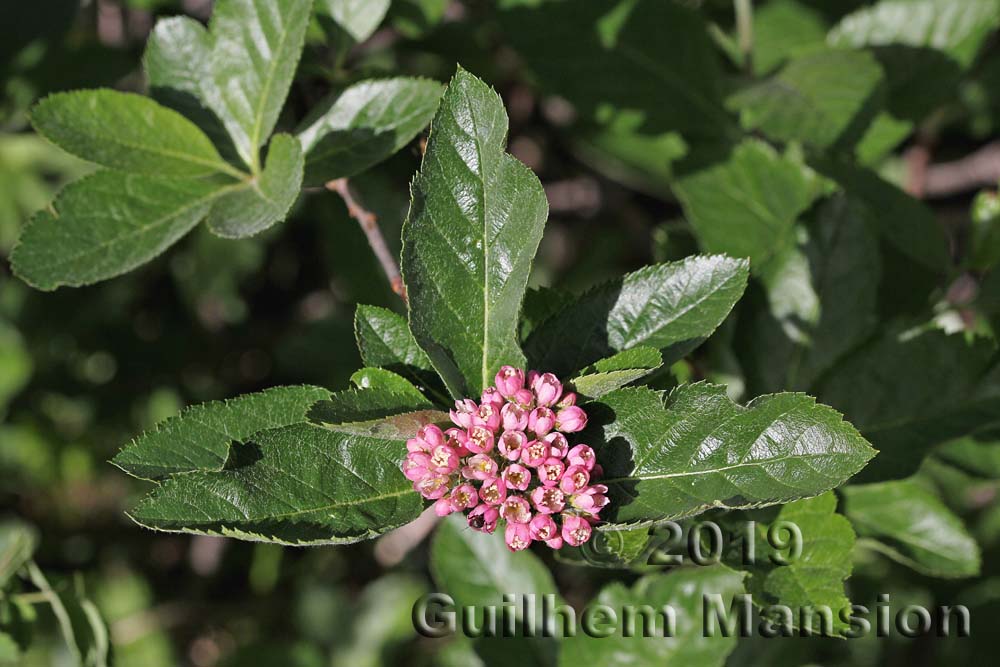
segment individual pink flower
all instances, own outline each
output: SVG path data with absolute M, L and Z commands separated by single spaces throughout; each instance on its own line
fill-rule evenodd
M 555 425 L 556 417 L 552 410 L 546 407 L 538 407 L 530 412 L 528 422 L 528 429 L 533 432 L 538 437 L 542 437 L 548 434 L 552 430 Z
M 454 448 L 459 457 L 463 458 L 469 455 L 469 451 L 466 446 L 468 439 L 466 431 L 459 428 L 450 428 L 443 432 L 447 438 L 446 442 L 450 447 Z
M 527 428 L 529 412 L 526 410 L 512 403 L 508 403 L 501 408 L 501 426 L 506 431 L 522 431 Z
M 464 429 L 468 429 L 473 425 L 472 422 L 473 415 L 478 411 L 478 407 L 474 401 L 470 399 L 463 399 L 455 401 L 455 408 L 448 413 L 452 422 Z
M 477 425 L 469 429 L 468 434 L 468 439 L 465 445 L 469 451 L 477 454 L 490 452 L 494 446 L 494 433 L 487 428 Z
M 559 488 L 553 487 L 536 487 L 531 493 L 531 499 L 537 511 L 543 514 L 556 514 L 562 511 L 565 505 L 565 495 Z
M 528 525 L 530 535 L 532 540 L 546 541 L 557 537 L 559 533 L 558 528 L 553 518 L 546 514 L 540 514 L 533 517 Z
M 554 487 L 559 485 L 566 468 L 565 464 L 562 459 L 554 457 L 548 457 L 538 468 L 538 477 L 544 487 Z
M 471 480 L 485 480 L 497 476 L 498 472 L 497 462 L 487 455 L 483 454 L 477 454 L 467 459 L 467 463 L 462 469 L 462 476 Z
M 430 462 L 434 472 L 441 474 L 450 474 L 459 468 L 460 460 L 454 448 L 444 444 L 434 447 L 430 456 Z
M 414 483 L 414 489 L 425 498 L 431 500 L 436 500 L 442 497 L 448 492 L 450 484 L 449 477 L 444 475 L 435 475 L 431 474 Z
M 510 551 L 515 552 L 523 550 L 528 548 L 532 540 L 530 533 L 529 526 L 523 523 L 510 523 L 509 521 L 505 531 L 505 541 Z
M 522 389 L 514 393 L 510 400 L 510 403 L 525 411 L 530 411 L 535 405 L 535 395 L 530 389 Z
M 566 455 L 566 459 L 569 464 L 583 467 L 590 471 L 592 470 L 596 461 L 595 451 L 589 446 L 584 444 L 573 446 Z
M 531 518 L 530 506 L 527 500 L 517 495 L 507 497 L 500 509 L 501 516 L 509 523 L 528 523 Z
M 555 428 L 565 433 L 571 433 L 581 431 L 587 425 L 587 415 L 580 407 L 574 406 L 571 406 L 560 409 L 555 418 Z
M 479 531 L 487 533 L 494 533 L 499 516 L 498 510 L 494 507 L 486 505 L 478 505 L 469 512 L 468 519 L 468 525 L 472 528 Z
M 566 392 L 555 406 L 559 408 L 563 408 L 575 405 L 577 400 L 577 394 L 570 392 Z
M 482 501 L 487 504 L 496 506 L 504 503 L 508 495 L 507 486 L 503 479 L 499 477 L 495 477 L 484 481 L 479 491 L 479 496 Z
M 520 457 L 522 450 L 528 443 L 527 435 L 520 431 L 506 431 L 500 438 L 498 448 L 500 454 L 510 461 L 516 461 Z
M 495 433 L 499 428 L 501 424 L 500 406 L 490 403 L 483 403 L 472 417 L 473 427 L 481 427 Z
M 521 450 L 520 460 L 522 464 L 527 465 L 532 467 L 536 467 L 544 463 L 549 456 L 550 449 L 548 443 L 542 440 L 537 440 L 527 443 Z
M 588 541 L 590 538 L 592 531 L 591 525 L 583 518 L 573 515 L 565 513 L 561 515 L 562 523 L 561 536 L 565 542 L 573 546 L 579 546 Z
M 460 511 L 473 508 L 479 503 L 479 496 L 475 487 L 470 484 L 466 483 L 455 487 L 452 491 L 450 497 L 451 502 L 456 511 Z
M 481 405 L 490 405 L 498 410 L 505 404 L 505 397 L 500 393 L 496 387 L 488 387 L 481 393 Z
M 536 378 L 531 386 L 536 396 L 536 404 L 539 406 L 550 407 L 558 401 L 562 394 L 562 385 L 553 373 L 544 373 Z
M 510 398 L 517 392 L 523 388 L 525 379 L 523 370 L 507 365 L 501 367 L 495 378 L 495 382 L 496 388 L 501 395 L 506 398 Z
M 527 489 L 530 483 L 532 476 L 530 471 L 522 465 L 514 463 L 506 467 L 501 476 L 506 485 L 509 490 L 523 491 Z
M 410 452 L 404 460 L 403 469 L 404 476 L 409 480 L 415 482 L 420 480 L 432 474 L 430 469 L 431 463 L 431 458 L 429 454 L 419 451 L 415 452 Z
M 570 505 L 575 508 L 583 511 L 592 516 L 596 516 L 602 508 L 608 504 L 609 500 L 606 494 L 608 490 L 607 486 L 598 484 L 582 488 L 579 492 L 570 496 Z
M 543 439 L 550 447 L 549 455 L 560 459 L 565 457 L 569 449 L 568 442 L 564 434 L 554 431 L 545 436 Z
M 456 511 L 457 511 L 450 498 L 446 497 L 441 497 L 433 505 L 435 514 L 440 517 L 446 516 Z
M 589 472 L 582 466 L 573 466 L 571 465 L 564 473 L 560 481 L 559 488 L 566 494 L 578 493 L 587 486 L 590 480 Z

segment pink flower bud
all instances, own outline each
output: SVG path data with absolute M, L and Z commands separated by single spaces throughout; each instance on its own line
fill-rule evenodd
M 528 389 L 521 389 L 514 394 L 510 399 L 510 402 L 521 409 L 529 412 L 534 406 L 535 397 L 532 391 Z
M 554 550 L 558 550 L 562 548 L 564 542 L 562 536 L 557 536 L 545 542 L 547 546 Z
M 577 493 L 587 486 L 589 482 L 589 472 L 583 466 L 570 466 L 565 472 L 560 482 L 559 487 L 564 493 L 568 494 Z
M 501 394 L 496 387 L 488 387 L 481 393 L 481 405 L 490 405 L 498 410 L 506 403 L 504 395 Z
M 433 504 L 435 514 L 440 517 L 446 516 L 456 511 L 457 511 L 448 497 L 442 497 Z
M 566 459 L 570 465 L 574 465 L 583 467 L 589 471 L 593 469 L 596 459 L 594 450 L 586 444 L 579 444 L 570 449 L 566 456 Z
M 501 516 L 509 523 L 520 523 L 525 524 L 529 522 L 531 518 L 530 506 L 527 500 L 519 496 L 514 495 L 507 497 L 500 509 Z
M 469 451 L 466 446 L 468 439 L 466 432 L 459 428 L 449 428 L 444 432 L 447 439 L 447 444 L 454 448 L 459 457 L 463 458 L 469 455 Z
M 462 428 L 467 429 L 472 427 L 472 417 L 478 411 L 478 407 L 475 402 L 470 399 L 462 399 L 455 402 L 455 408 L 449 412 L 450 417 L 453 423 L 454 423 Z
M 495 477 L 484 481 L 479 491 L 479 497 L 486 504 L 495 506 L 504 503 L 507 498 L 507 487 L 504 481 L 500 477 Z
M 409 452 L 404 461 L 402 469 L 405 477 L 409 480 L 415 482 L 420 480 L 431 474 L 430 467 L 430 456 L 423 452 Z
M 455 471 L 459 466 L 459 458 L 454 449 L 444 444 L 434 447 L 430 456 L 430 462 L 433 468 L 434 472 L 441 474 L 449 474 Z
M 478 480 L 485 480 L 496 476 L 498 471 L 498 466 L 496 462 L 486 454 L 478 454 L 467 459 L 467 463 L 462 469 L 462 476 L 467 479 Z
M 566 514 L 562 514 L 562 526 L 561 535 L 565 542 L 573 546 L 579 546 L 586 542 L 590 539 L 592 531 L 590 524 L 584 519 L 577 516 Z
M 554 520 L 549 516 L 545 514 L 539 514 L 532 518 L 528 526 L 531 538 L 534 540 L 545 541 L 552 539 L 558 536 L 558 528 Z
M 482 426 L 473 426 L 468 432 L 468 441 L 464 444 L 469 451 L 477 454 L 490 452 L 494 446 L 494 435 L 492 431 Z
M 446 439 L 443 433 L 439 427 L 433 424 L 429 424 L 420 428 L 417 432 L 417 438 L 426 442 L 430 449 L 437 446 L 445 443 Z
M 512 490 L 523 491 L 527 489 L 531 479 L 531 472 L 523 466 L 515 463 L 508 466 L 503 472 L 501 476 L 508 489 Z
M 505 398 L 509 398 L 524 387 L 524 372 L 520 369 L 508 365 L 504 365 L 495 376 L 495 385 L 500 394 Z
M 550 445 L 550 455 L 560 459 L 565 457 L 569 448 L 568 442 L 565 436 L 561 433 L 554 431 L 544 437 L 544 441 Z
M 496 508 L 486 505 L 479 505 L 471 510 L 468 516 L 468 523 L 470 527 L 476 530 L 487 533 L 493 533 L 500 515 Z
M 608 488 L 604 485 L 593 485 L 583 489 L 578 493 L 571 496 L 570 503 L 574 508 L 584 511 L 591 515 L 596 516 L 602 508 L 608 504 L 609 500 L 606 495 Z
M 532 540 L 528 525 L 521 523 L 508 523 L 505 532 L 505 541 L 509 550 L 515 552 L 523 550 L 528 548 Z
M 562 385 L 553 373 L 544 373 L 536 378 L 531 386 L 536 396 L 536 405 L 541 406 L 550 407 L 558 401 L 562 394 Z
M 512 403 L 508 403 L 501 408 L 501 424 L 503 429 L 509 431 L 522 431 L 527 428 L 528 422 L 528 411 Z
M 558 486 L 565 471 L 566 467 L 563 461 L 554 457 L 550 457 L 544 461 L 542 465 L 538 467 L 538 475 L 541 482 L 545 487 L 553 487 Z
M 521 450 L 520 460 L 522 464 L 533 467 L 537 467 L 541 465 L 547 460 L 550 448 L 548 444 L 542 440 L 536 440 L 530 442 L 525 446 Z
M 570 392 L 566 392 L 563 396 L 559 402 L 558 402 L 556 407 L 563 408 L 576 405 L 577 397 L 576 393 Z
M 474 507 L 479 503 L 479 497 L 476 489 L 470 484 L 466 483 L 455 487 L 452 491 L 450 496 L 452 504 L 456 511 L 460 511 Z
M 555 428 L 565 433 L 577 432 L 583 429 L 587 423 L 587 415 L 582 409 L 576 406 L 571 406 L 560 409 L 555 418 Z
M 516 461 L 520 456 L 523 448 L 527 443 L 527 437 L 522 431 L 506 431 L 500 438 L 498 446 L 499 453 L 510 461 Z
M 425 498 L 431 500 L 436 500 L 442 497 L 447 493 L 449 485 L 449 478 L 444 475 L 434 475 L 432 474 L 414 483 L 414 489 Z
M 542 437 L 549 433 L 553 428 L 556 421 L 556 417 L 552 410 L 546 407 L 539 407 L 531 411 L 529 416 L 528 425 L 529 430 L 534 432 L 536 436 Z
M 554 514 L 562 511 L 565 505 L 565 497 L 563 493 L 559 488 L 551 487 L 536 487 L 531 493 L 531 499 L 537 511 L 543 514 Z
M 479 427 L 487 429 L 492 432 L 497 431 L 501 424 L 500 407 L 491 403 L 483 403 L 472 417 L 474 428 Z

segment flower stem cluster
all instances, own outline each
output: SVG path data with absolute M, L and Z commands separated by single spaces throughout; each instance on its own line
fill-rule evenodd
M 557 550 L 566 543 L 576 547 L 589 540 L 600 511 L 608 502 L 606 486 L 593 483 L 602 474 L 592 448 L 585 444 L 570 445 L 566 436 L 586 427 L 587 413 L 576 404 L 576 393 L 564 392 L 562 384 L 553 374 L 502 366 L 495 378 L 495 385 L 484 390 L 478 403 L 471 399 L 458 400 L 450 415 L 454 427 L 443 431 L 436 425 L 423 426 L 407 443 L 408 452 L 402 471 L 424 498 L 435 500 L 434 509 L 439 516 L 465 511 L 470 528 L 492 534 L 501 518 L 506 522 L 505 541 L 511 551 L 525 550 L 533 541 L 540 541 Z

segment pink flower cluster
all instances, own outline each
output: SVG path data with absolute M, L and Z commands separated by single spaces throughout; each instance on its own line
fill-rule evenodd
M 607 486 L 591 483 L 602 474 L 592 448 L 585 444 L 569 445 L 566 434 L 578 432 L 586 426 L 587 414 L 576 404 L 576 394 L 566 391 L 555 375 L 505 366 L 495 376 L 495 385 L 485 389 L 478 404 L 471 399 L 458 400 L 450 415 L 455 427 L 443 431 L 435 425 L 423 426 L 407 444 L 408 453 L 402 471 L 422 496 L 436 501 L 434 507 L 438 516 L 467 511 L 469 527 L 492 534 L 501 518 L 506 522 L 505 541 L 511 551 L 525 550 L 534 540 L 545 542 L 550 548 L 559 549 L 566 543 L 576 547 L 588 541 L 601 509 L 608 503 Z

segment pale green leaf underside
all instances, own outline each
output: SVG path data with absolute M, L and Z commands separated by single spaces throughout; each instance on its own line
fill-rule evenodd
M 697 514 L 710 508 L 736 508 L 759 507 L 814 496 L 839 485 L 862 468 L 875 453 L 866 441 L 834 410 L 803 394 L 776 394 L 759 397 L 745 407 L 732 403 L 722 386 L 701 383 L 678 387 L 665 400 L 659 393 L 643 388 L 628 388 L 609 393 L 591 407 L 590 440 L 606 473 L 602 481 L 609 486 L 613 499 L 604 529 L 631 528 Z
M 671 363 L 698 345 L 716 329 L 742 295 L 748 278 L 747 261 L 723 256 L 694 256 L 678 262 L 652 265 L 596 288 L 571 301 L 560 311 L 543 321 L 529 336 L 525 343 L 525 351 L 532 366 L 562 375 L 573 373 L 606 356 L 638 346 L 646 346 L 664 350 L 664 363 Z
M 411 330 L 454 396 L 478 395 L 504 363 L 523 367 L 524 358 L 517 340 L 518 317 L 529 271 L 547 216 L 547 202 L 539 180 L 528 168 L 506 153 L 507 117 L 499 95 L 472 75 L 459 69 L 444 95 L 432 125 L 423 164 L 411 187 L 412 203 L 403 231 L 402 270 L 409 296 Z
M 293 545 L 349 543 L 369 539 L 416 519 L 424 504 L 399 469 L 406 448 L 400 442 L 341 433 L 311 425 L 299 424 L 258 433 L 249 443 L 234 446 L 226 469 L 216 472 L 195 472 L 171 477 L 138 504 L 129 515 L 139 524 L 157 530 L 219 535 Z
M 638 580 L 631 589 L 617 582 L 605 586 L 591 604 L 606 604 L 618 614 L 615 633 L 605 638 L 591 637 L 582 632 L 563 640 L 559 663 L 560 667 L 576 667 L 587 664 L 600 665 L 604 667 L 631 667 L 638 665 L 721 667 L 736 645 L 737 636 L 726 637 L 717 631 L 711 633 L 704 627 L 709 596 L 718 596 L 727 613 L 735 596 L 743 593 L 743 574 L 718 565 L 709 567 L 684 568 L 665 574 L 650 575 Z M 664 638 L 662 614 L 656 613 L 656 632 L 643 636 L 643 614 L 636 614 L 633 636 L 623 637 L 624 620 L 621 615 L 625 609 L 639 610 L 642 605 L 648 605 L 658 612 L 666 606 L 673 610 L 676 618 L 675 634 Z
M 848 486 L 841 490 L 845 503 L 844 511 L 854 526 L 860 538 L 866 538 L 866 544 L 921 573 L 941 578 L 958 578 L 978 575 L 980 570 L 980 549 L 959 518 L 933 494 L 911 479 L 868 485 Z
M 114 171 L 101 171 L 70 184 L 59 195 L 54 203 L 55 213 L 40 211 L 25 228 L 11 258 L 13 269 L 22 279 L 38 289 L 51 290 L 63 285 L 78 286 L 92 283 L 122 274 L 154 258 L 186 234 L 207 214 L 214 199 L 229 187 L 207 180 L 157 178 Z
M 331 393 L 318 387 L 303 386 L 275 387 L 274 388 L 224 401 L 206 403 L 192 407 L 158 425 L 152 430 L 136 438 L 122 449 L 111 462 L 131 475 L 146 479 L 159 479 L 175 473 L 221 470 L 229 457 L 231 444 L 243 441 L 262 430 L 304 422 L 308 410 L 315 402 L 328 398 Z
M 320 185 L 332 179 L 352 176 L 383 160 L 401 149 L 426 127 L 434 114 L 444 88 L 437 82 L 421 78 L 398 77 L 397 78 L 362 81 L 332 95 L 318 104 L 298 135 L 306 155 L 306 185 Z
M 111 168 L 132 173 L 165 176 L 196 177 L 233 169 L 224 162 L 207 136 L 193 123 L 177 112 L 140 95 L 104 89 L 55 93 L 45 98 L 32 109 L 31 116 L 33 125 L 38 132 L 63 149 L 83 159 Z

